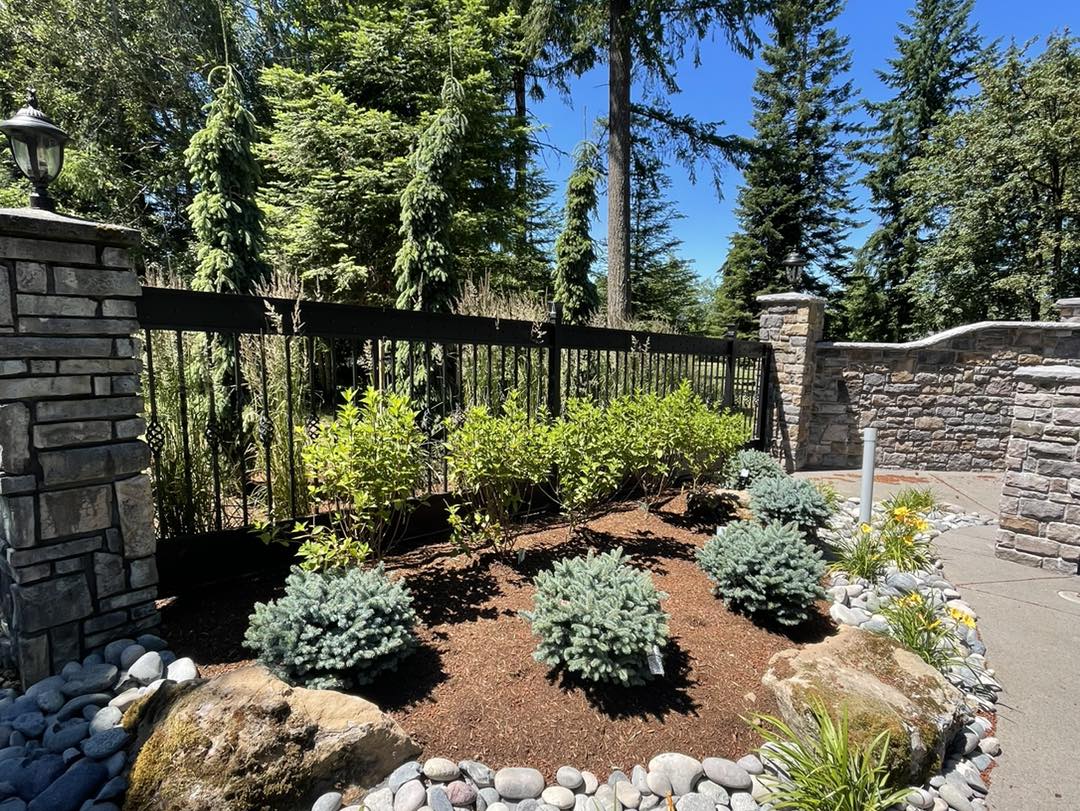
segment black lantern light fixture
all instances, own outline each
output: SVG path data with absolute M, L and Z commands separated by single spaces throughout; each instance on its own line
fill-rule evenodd
M 794 290 L 798 290 L 801 286 L 803 270 L 807 264 L 807 260 L 794 249 L 781 261 L 784 267 L 787 280 Z
M 35 91 L 31 87 L 27 94 L 27 103 L 11 118 L 0 122 L 0 129 L 7 137 L 13 157 L 19 169 L 33 185 L 29 198 L 30 207 L 50 211 L 55 210 L 55 202 L 48 194 L 47 187 L 60 173 L 63 167 L 65 145 L 69 138 L 67 134 L 53 123 L 39 108 Z

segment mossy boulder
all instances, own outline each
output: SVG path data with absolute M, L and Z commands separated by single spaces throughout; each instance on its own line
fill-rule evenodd
M 398 765 L 419 754 L 419 748 L 394 721 L 367 700 L 338 692 L 290 687 L 259 666 L 246 667 L 209 680 L 178 685 L 167 682 L 151 696 L 132 705 L 125 714 L 123 726 L 136 734 L 136 753 L 124 807 L 125 811 L 243 811 L 254 809 L 308 809 L 319 795 L 332 789 L 359 796 L 359 790 L 376 784 Z
M 798 734 L 809 734 L 813 727 L 810 704 L 819 700 L 835 720 L 846 712 L 852 739 L 858 745 L 867 745 L 884 730 L 889 733 L 888 765 L 892 781 L 898 785 L 922 785 L 940 766 L 947 746 L 969 716 L 961 693 L 921 658 L 889 638 L 844 625 L 838 634 L 814 645 L 779 652 L 772 657 L 762 683 L 776 696 L 781 716 Z

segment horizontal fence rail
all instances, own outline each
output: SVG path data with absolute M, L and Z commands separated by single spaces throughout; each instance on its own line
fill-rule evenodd
M 558 417 L 567 398 L 582 397 L 601 402 L 636 390 L 664 395 L 685 381 L 707 402 L 743 415 L 755 446 L 768 434 L 769 345 L 757 342 L 568 325 L 556 320 L 539 322 L 405 311 L 298 300 L 197 292 L 147 287 L 138 303 L 138 318 L 144 333 L 144 385 L 158 534 L 163 539 L 205 534 L 308 515 L 317 510 L 308 494 L 300 446 L 339 403 L 341 389 L 373 387 L 410 396 L 428 439 L 430 463 L 425 490 L 431 494 L 450 490 L 442 447 L 447 419 L 472 405 L 498 406 L 511 391 L 519 391 L 530 420 Z

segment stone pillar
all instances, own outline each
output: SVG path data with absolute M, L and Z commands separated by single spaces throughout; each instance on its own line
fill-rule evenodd
M 1001 498 L 999 530 L 996 552 L 998 557 L 1061 573 L 1076 574 L 1080 560 L 1080 366 L 1035 366 L 1021 367 L 1014 372 L 1017 388 Z
M 824 320 L 824 299 L 816 296 L 791 292 L 758 296 L 757 300 L 763 307 L 760 317 L 760 340 L 772 344 L 774 361 L 774 394 L 778 395 L 776 428 L 780 445 L 778 449 L 789 470 L 798 470 L 806 465 L 809 437 L 813 381 L 816 358 L 816 344 L 822 339 Z
M 147 447 L 139 438 L 144 432 L 138 374 L 136 300 L 141 291 L 129 254 L 139 243 L 138 232 L 34 210 L 0 210 L 0 601 L 23 684 L 30 684 L 107 640 L 154 626 L 159 620 L 155 607 L 157 574 Z
M 1061 321 L 1070 322 L 1080 322 L 1080 298 L 1068 298 L 1059 300 L 1055 303 L 1059 311 L 1059 317 Z

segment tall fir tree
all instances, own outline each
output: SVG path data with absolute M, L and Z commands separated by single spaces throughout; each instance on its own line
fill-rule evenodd
M 681 331 L 699 331 L 702 327 L 702 310 L 699 295 L 699 283 L 690 263 L 678 254 L 683 242 L 674 234 L 673 225 L 684 217 L 667 194 L 671 185 L 663 159 L 648 134 L 635 132 L 632 171 L 630 247 L 630 276 L 634 297 L 632 310 L 635 320 L 655 320 L 676 327 Z
M 915 329 L 923 334 L 981 320 L 1053 319 L 1056 315 L 1054 301 L 1080 291 L 1080 122 L 1080 38 L 1065 34 L 1048 36 L 1043 52 L 1033 56 L 1015 43 L 998 56 L 984 60 L 975 68 L 979 91 L 966 106 L 935 127 L 922 155 L 916 158 L 904 185 L 921 220 L 927 223 L 917 271 L 910 284 L 915 296 Z
M 897 55 L 889 61 L 887 70 L 878 72 L 881 82 L 892 91 L 891 99 L 866 105 L 873 121 L 874 149 L 865 157 L 870 167 L 864 181 L 870 193 L 871 207 L 881 222 L 858 254 L 855 274 L 845 297 L 843 311 L 847 334 L 853 339 L 899 341 L 911 337 L 916 326 L 913 281 L 920 259 L 920 229 L 925 225 L 909 202 L 910 192 L 903 186 L 915 160 L 922 154 L 933 127 L 962 105 L 961 93 L 972 80 L 975 65 L 982 52 L 981 38 L 971 16 L 974 0 L 918 0 L 895 40 Z
M 240 78 L 231 65 L 227 64 L 212 70 L 208 83 L 214 88 L 204 127 L 193 136 L 185 153 L 186 165 L 198 190 L 188 210 L 195 237 L 196 264 L 193 288 L 206 291 L 250 294 L 267 277 L 267 267 L 261 256 L 264 239 L 262 214 L 256 201 L 259 179 L 259 168 L 253 153 L 253 143 L 257 137 L 255 119 L 246 105 Z
M 590 276 L 596 257 L 596 246 L 591 234 L 591 225 L 597 209 L 597 187 L 600 177 L 598 162 L 598 149 L 595 143 L 584 141 L 576 148 L 574 168 L 567 182 L 562 229 L 555 243 L 554 300 L 563 304 L 564 318 L 571 324 L 585 323 L 597 308 L 599 301 L 597 290 Z
M 840 35 L 834 24 L 844 5 L 843 0 L 783 0 L 776 5 L 771 20 L 771 39 L 763 54 L 765 64 L 755 79 L 752 153 L 745 170 L 736 210 L 740 230 L 733 238 L 717 292 L 715 320 L 735 326 L 739 334 L 749 336 L 757 334 L 758 295 L 787 289 L 782 261 L 794 249 L 809 262 L 801 283 L 802 289 L 824 294 L 845 279 L 850 250 L 845 241 L 854 225 L 855 208 L 849 188 L 853 155 L 858 148 L 857 129 L 851 118 L 855 92 L 849 77 L 851 58 L 847 37 Z
M 547 76 L 565 90 L 567 76 L 580 75 L 600 63 L 608 63 L 607 152 L 607 311 L 609 324 L 618 325 L 631 316 L 630 253 L 632 119 L 643 117 L 665 130 L 677 154 L 692 171 L 695 164 L 704 159 L 717 173 L 719 164 L 732 158 L 738 150 L 738 139 L 719 135 L 716 122 L 704 123 L 687 116 L 676 115 L 668 105 L 671 96 L 679 91 L 674 69 L 686 50 L 711 33 L 719 31 L 736 50 L 747 55 L 756 41 L 751 22 L 763 3 L 758 0 L 716 0 L 712 2 L 664 5 L 646 0 L 532 0 L 528 13 L 529 27 L 538 44 L 539 61 Z M 652 90 L 650 104 L 631 103 L 631 87 L 634 76 L 643 78 L 645 87 Z
M 453 201 L 448 190 L 459 160 L 467 126 L 464 111 L 464 93 L 460 83 L 448 75 L 441 95 L 442 107 L 420 136 L 410 160 L 414 173 L 401 196 L 401 244 L 395 264 L 398 308 L 437 312 L 450 312 L 460 284 L 449 240 L 453 211 Z

